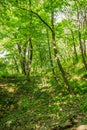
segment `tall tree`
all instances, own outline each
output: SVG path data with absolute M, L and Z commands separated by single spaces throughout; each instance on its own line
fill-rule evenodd
M 50 62 L 53 74 L 55 80 L 58 84 L 58 76 L 56 76 L 55 69 L 54 68 L 52 56 L 51 51 L 50 43 L 49 36 L 49 32 L 47 28 L 47 38 L 48 44 L 49 54 Z
M 64 70 L 60 61 L 58 54 L 56 40 L 55 32 L 54 25 L 54 14 L 53 10 L 51 14 L 51 18 L 52 32 L 52 40 L 54 51 L 54 53 L 55 59 L 60 70 L 64 81 L 67 86 L 67 90 L 72 94 L 73 93 L 68 81 Z
M 81 53 L 83 62 L 86 70 L 87 70 L 87 65 L 84 53 L 82 40 L 81 29 L 80 16 L 80 10 L 79 6 L 78 8 L 79 4 L 80 3 L 76 2 L 75 3 L 77 9 L 77 13 L 78 27 L 78 38 L 80 46 Z

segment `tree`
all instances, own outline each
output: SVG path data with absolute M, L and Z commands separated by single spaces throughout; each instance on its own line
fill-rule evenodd
M 78 25 L 78 36 L 80 47 L 82 58 L 86 71 L 87 69 L 87 65 L 84 53 L 83 45 L 82 44 L 82 40 L 81 29 L 80 16 L 80 10 L 79 6 L 78 8 L 79 4 L 78 2 L 75 2 L 76 7 L 77 11 L 77 15 Z

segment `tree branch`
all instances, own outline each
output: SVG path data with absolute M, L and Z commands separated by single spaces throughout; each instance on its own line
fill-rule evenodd
M 21 7 L 19 7 L 20 9 L 28 11 L 32 13 L 40 19 L 50 30 L 52 33 L 53 31 L 53 30 L 47 22 L 37 13 L 31 10 L 26 9 Z

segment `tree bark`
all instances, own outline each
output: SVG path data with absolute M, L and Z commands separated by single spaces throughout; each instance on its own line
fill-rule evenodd
M 25 61 L 24 56 L 22 53 L 22 49 L 19 43 L 17 43 L 18 50 L 19 54 L 21 67 L 22 71 L 22 74 L 26 75 L 26 68 L 25 65 L 26 67 L 25 63 L 26 65 Z
M 87 70 L 87 65 L 84 53 L 82 41 L 81 36 L 80 23 L 80 16 L 79 9 L 76 3 L 77 9 L 77 13 L 78 25 L 78 38 L 80 46 L 81 54 L 84 65 L 86 70 Z
M 78 56 L 76 48 L 75 40 L 73 31 L 74 30 L 70 29 L 72 36 L 73 43 L 74 51 L 75 58 L 78 63 Z
M 46 25 L 50 30 L 52 34 L 53 43 L 54 53 L 55 58 L 57 62 L 57 64 L 59 68 L 62 75 L 64 81 L 67 87 L 67 89 L 69 92 L 69 93 L 73 94 L 73 92 L 69 84 L 64 70 L 60 62 L 60 60 L 57 53 L 57 49 L 55 37 L 55 33 L 53 29 L 52 27 L 51 29 L 51 27 L 39 14 L 31 10 L 30 10 L 20 7 L 20 9 L 28 11 L 32 13 L 42 21 L 42 24 L 43 22 L 45 26 Z M 53 24 L 53 26 L 54 26 L 54 25 Z
M 33 48 L 31 35 L 30 33 L 29 38 L 29 42 L 28 55 L 27 68 L 27 80 L 30 80 L 30 74 L 32 61 L 33 55 Z M 29 17 L 30 15 L 30 22 L 29 25 L 31 29 L 32 21 L 32 16 L 31 11 Z M 29 0 L 29 10 L 31 10 L 31 0 Z
M 56 76 L 53 63 L 51 51 L 49 39 L 48 28 L 47 30 L 47 37 L 48 45 L 49 53 L 50 63 L 53 75 L 54 78 L 57 83 L 58 83 L 58 77 L 56 77 Z
M 54 56 L 58 66 L 62 75 L 62 77 L 67 87 L 67 91 L 68 90 L 70 94 L 73 94 L 71 87 L 72 86 L 70 86 L 68 81 L 64 70 L 60 61 L 58 54 L 57 48 L 55 35 L 54 24 L 54 12 L 52 12 L 51 15 L 51 19 L 52 31 L 53 29 L 52 34 L 52 40 L 54 51 Z
M 86 58 L 86 40 L 85 36 L 86 38 L 86 33 L 87 21 L 87 12 L 86 14 L 87 7 L 85 7 L 84 10 L 84 21 L 83 25 L 84 35 L 83 39 L 84 47 L 84 54 Z
M 14 55 L 13 57 L 15 64 L 17 73 L 21 72 L 19 71 L 19 67 L 17 63 L 16 57 Z

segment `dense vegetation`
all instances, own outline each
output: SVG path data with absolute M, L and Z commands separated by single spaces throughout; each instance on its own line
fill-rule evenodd
M 87 31 L 87 1 L 85 0 L 0 0 L 0 130 L 70 130 L 74 130 L 78 125 L 83 124 L 87 124 Z

